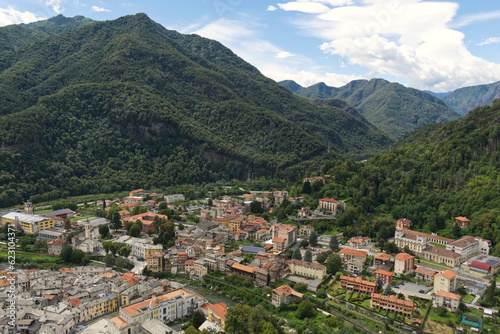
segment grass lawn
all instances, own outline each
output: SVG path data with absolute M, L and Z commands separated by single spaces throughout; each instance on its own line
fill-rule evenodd
M 430 242 L 430 244 L 436 247 L 446 249 L 446 245 L 444 245 L 437 243 Z
M 461 301 L 465 303 L 469 303 L 472 302 L 475 297 L 476 296 L 472 294 L 468 294 L 464 296 L 463 295 Z
M 445 316 L 441 316 L 436 313 L 435 308 L 431 308 L 429 312 L 428 319 L 438 323 L 443 324 L 450 326 L 457 326 L 461 323 L 461 318 L 458 317 L 456 313 L 448 311 Z
M 60 265 L 64 264 L 60 257 L 56 256 L 51 256 L 35 253 L 24 252 L 16 249 L 15 259 L 16 257 L 16 263 L 14 264 L 15 268 L 23 268 L 23 263 L 32 261 L 38 264 L 42 268 L 49 268 L 55 265 Z M 0 256 L 6 258 L 9 256 L 7 252 L 8 251 L 0 250 Z
M 80 217 L 74 217 L 69 220 L 75 222 L 86 220 L 88 219 L 89 220 L 99 218 L 93 215 L 86 215 L 88 216 Z
M 90 263 L 98 266 L 102 266 L 105 267 L 105 264 L 100 262 L 92 261 L 90 261 Z
M 443 264 L 437 263 L 423 259 L 420 259 L 416 262 L 418 263 L 427 264 L 436 267 L 444 269 L 452 269 L 454 268 Z M 418 262 L 419 261 L 421 262 Z
M 336 227 L 332 227 L 330 230 L 323 233 L 321 234 L 324 235 L 331 235 L 338 234 L 339 232 L 337 228 Z

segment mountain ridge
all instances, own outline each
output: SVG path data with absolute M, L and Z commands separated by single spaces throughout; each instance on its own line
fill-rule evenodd
M 303 164 L 318 166 L 322 157 L 327 155 L 363 158 L 380 152 L 394 142 L 361 116 L 353 116 L 342 109 L 332 106 L 317 107 L 290 92 L 262 74 L 221 44 L 195 35 L 184 35 L 166 29 L 142 13 L 110 21 L 95 22 L 26 43 L 13 53 L 0 48 L 0 53 L 8 66 L 0 72 L 0 88 L 4 93 L 0 107 L 0 138 L 9 150 L 1 152 L 5 159 L 0 180 L 0 206 L 17 203 L 28 198 L 35 201 L 94 192 L 111 192 L 136 186 L 148 186 L 154 178 L 156 186 L 245 178 L 250 170 L 258 176 L 294 178 Z M 11 32 L 0 28 L 0 35 Z M 327 152 L 330 145 L 335 152 Z
M 460 115 L 447 106 L 444 102 L 432 95 L 412 88 L 408 88 L 396 83 L 392 83 L 383 79 L 373 79 L 369 80 L 354 80 L 344 86 L 337 88 L 328 86 L 324 83 L 319 83 L 305 88 L 292 81 L 279 82 L 297 95 L 312 99 L 323 98 L 336 98 L 344 100 L 355 108 L 371 123 L 398 139 L 402 138 L 419 127 L 432 123 L 444 123 L 459 118 Z

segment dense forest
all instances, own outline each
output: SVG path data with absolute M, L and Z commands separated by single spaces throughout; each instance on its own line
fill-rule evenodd
M 500 97 L 500 82 L 490 84 L 467 87 L 460 88 L 452 92 L 447 94 L 441 98 L 446 104 L 464 116 L 471 110 L 479 106 L 490 105 L 493 100 Z
M 0 207 L 17 204 L 26 199 L 36 202 L 74 195 L 111 192 L 138 187 L 165 187 L 177 184 L 211 182 L 219 180 L 245 179 L 250 171 L 255 178 L 292 178 L 299 169 L 320 167 L 323 158 L 340 158 L 364 159 L 389 147 L 394 141 L 359 115 L 355 115 L 335 106 L 315 106 L 260 74 L 257 70 L 217 42 L 194 35 L 187 36 L 165 29 L 142 13 L 104 22 L 93 22 L 77 17 L 77 21 L 59 16 L 33 26 L 20 25 L 0 28 L 0 88 L 2 92 L 0 107 L 0 140 L 2 144 L 0 164 Z M 23 43 L 16 42 L 16 36 L 24 36 Z
M 283 81 L 279 83 L 298 95 L 311 99 L 313 104 L 326 104 L 320 99 L 339 99 L 344 100 L 358 110 L 368 121 L 397 139 L 401 139 L 416 129 L 428 124 L 445 123 L 460 118 L 459 114 L 450 108 L 438 98 L 428 93 L 415 89 L 406 87 L 398 83 L 392 83 L 382 79 L 373 79 L 371 80 L 355 80 L 340 88 L 330 87 L 323 83 L 319 83 L 309 87 L 303 87 L 292 81 Z
M 345 213 L 336 222 L 354 236 L 357 233 L 374 236 L 378 233 L 377 224 L 372 223 L 373 218 L 390 214 L 395 218 L 407 218 L 413 221 L 416 229 L 428 232 L 437 232 L 444 237 L 457 238 L 463 235 L 481 236 L 492 241 L 497 245 L 494 253 L 500 256 L 500 181 L 500 100 L 495 100 L 492 106 L 479 107 L 472 111 L 464 118 L 445 125 L 430 125 L 417 131 L 403 140 L 399 145 L 388 152 L 378 155 L 364 163 L 332 161 L 325 164 L 321 172 L 333 175 L 336 181 L 322 187 L 316 197 L 329 196 L 337 198 L 352 198 Z M 453 219 L 458 216 L 465 216 L 472 220 L 467 229 L 460 229 Z

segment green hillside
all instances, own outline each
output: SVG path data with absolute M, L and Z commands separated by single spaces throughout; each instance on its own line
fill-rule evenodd
M 332 174 L 339 185 L 331 195 L 336 196 L 352 196 L 352 205 L 338 223 L 348 226 L 357 221 L 357 227 L 366 236 L 372 227 L 372 217 L 378 215 L 382 212 L 391 213 L 394 218 L 408 218 L 414 222 L 414 228 L 428 232 L 437 232 L 442 236 L 457 238 L 463 235 L 481 236 L 491 240 L 495 243 L 500 243 L 500 153 L 500 100 L 496 100 L 492 107 L 488 106 L 475 109 L 464 118 L 442 125 L 430 125 L 416 131 L 390 151 L 376 156 L 363 164 L 344 162 L 332 162 L 324 167 L 325 173 Z M 469 228 L 461 230 L 453 221 L 456 216 L 467 216 L 472 222 Z
M 490 84 L 460 88 L 446 95 L 442 99 L 446 104 L 459 113 L 464 116 L 470 111 L 480 106 L 491 105 L 492 101 L 497 98 L 500 98 L 500 82 Z
M 356 80 L 340 88 L 330 87 L 323 83 L 318 84 L 305 88 L 291 81 L 286 81 L 279 83 L 296 94 L 311 99 L 335 98 L 344 100 L 355 108 L 370 122 L 395 138 L 400 139 L 418 128 L 428 124 L 437 123 L 445 123 L 457 119 L 461 116 L 447 106 L 444 102 L 432 95 L 419 90 L 405 87 L 397 83 L 391 83 L 382 79 L 373 79 L 371 80 Z
M 316 106 L 290 92 L 264 76 L 221 44 L 195 35 L 188 36 L 167 30 L 142 13 L 112 21 L 87 23 L 75 29 L 73 20 L 68 21 L 72 28 L 63 29 L 64 24 L 37 23 L 38 31 L 62 31 L 44 38 L 40 32 L 30 37 L 31 42 L 0 52 L 5 67 L 0 72 L 0 88 L 3 92 L 0 107 L 0 139 L 5 150 L 0 150 L 0 207 L 15 204 L 30 197 L 34 202 L 66 196 L 114 191 L 136 187 L 165 186 L 176 184 L 209 182 L 221 179 L 244 179 L 249 171 L 253 171 L 256 177 L 291 177 L 302 164 L 317 167 L 324 156 L 341 154 L 356 159 L 361 159 L 380 152 L 394 142 L 359 115 L 354 116 L 335 106 Z M 10 40 L 13 26 L 0 28 L 0 40 Z M 327 153 L 328 145 L 335 152 Z

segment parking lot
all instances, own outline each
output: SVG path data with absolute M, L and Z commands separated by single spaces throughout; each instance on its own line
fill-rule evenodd
M 433 297 L 429 294 L 421 293 L 419 291 L 423 290 L 424 291 L 428 291 L 430 288 L 427 286 L 409 282 L 405 282 L 403 285 L 399 284 L 399 288 L 393 287 L 393 291 L 409 295 L 427 299 L 431 299 Z

